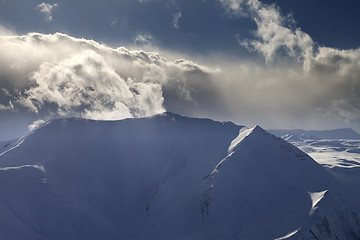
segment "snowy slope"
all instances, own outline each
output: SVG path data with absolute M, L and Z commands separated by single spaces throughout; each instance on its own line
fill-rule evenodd
M 350 129 L 335 129 L 337 130 L 317 131 L 312 131 L 310 132 L 331 133 L 329 134 L 316 135 L 318 136 L 310 138 L 309 135 L 304 135 L 294 134 L 294 132 L 305 132 L 302 130 L 271 130 L 269 131 L 280 136 L 311 156 L 316 161 L 320 164 L 330 173 L 343 183 L 344 187 L 351 193 L 349 198 L 357 207 L 355 208 L 360 208 L 360 188 L 360 140 L 356 140 L 358 133 Z
M 20 144 L 22 140 L 22 137 L 21 139 L 17 139 L 6 141 L 0 142 L 0 154 L 5 153 L 3 152 L 9 151 L 18 144 Z
M 192 119 L 169 113 L 147 118 L 108 122 L 77 119 L 55 120 L 36 130 L 10 151 L 4 152 L 0 158 L 0 239 L 195 239 L 312 239 L 314 233 L 318 239 L 337 239 L 352 233 L 353 239 L 360 236 L 360 227 L 356 211 L 351 209 L 352 205 L 347 200 L 348 193 L 343 190 L 341 183 L 307 155 L 287 142 L 268 133 L 258 126 L 252 129 L 243 128 L 228 122 L 224 123 L 205 119 Z M 329 224 L 318 224 L 324 218 Z M 326 238 L 329 231 L 333 238 Z M 324 226 L 328 226 L 328 231 L 323 231 Z
M 313 223 L 318 221 L 319 216 L 324 216 L 334 222 L 340 221 L 338 216 L 331 215 L 334 210 L 341 205 L 336 203 L 340 201 L 334 195 L 339 196 L 343 194 L 339 188 L 343 187 L 319 165 L 307 155 L 288 143 L 271 135 L 258 126 L 253 129 L 247 130 L 246 137 L 239 135 L 242 140 L 235 149 L 226 159 L 219 164 L 214 172 L 214 187 L 225 189 L 227 185 L 240 190 L 237 194 L 225 191 L 218 196 L 218 203 L 236 207 L 236 212 L 242 213 L 237 222 L 242 222 L 243 227 L 236 237 L 229 237 L 229 239 L 285 239 L 289 237 L 302 239 L 303 235 L 308 239 L 313 239 L 313 236 L 307 236 L 310 228 L 318 229 Z M 340 225 L 332 224 L 329 228 L 333 238 L 324 237 L 320 229 L 314 239 L 334 239 L 347 234 L 348 230 L 344 227 L 336 228 Z M 322 210 L 322 200 L 323 196 L 332 206 Z M 359 233 L 360 227 L 358 222 L 350 227 Z M 353 217 L 345 216 L 346 221 L 352 221 Z M 233 209 L 224 214 L 230 216 Z M 237 168 L 237 171 L 230 171 Z M 317 207 L 321 207 L 319 212 Z

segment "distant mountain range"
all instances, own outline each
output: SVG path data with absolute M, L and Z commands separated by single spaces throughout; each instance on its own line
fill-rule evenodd
M 298 139 L 337 139 L 360 140 L 360 134 L 350 128 L 342 128 L 344 129 L 324 130 L 305 130 L 297 129 L 293 130 L 275 129 L 271 129 L 267 130 L 268 132 L 277 136 L 280 137 L 297 140 Z
M 0 239 L 25 239 L 29 240 L 72 239 L 78 240 L 117 239 L 167 239 L 207 239 L 260 239 L 360 239 L 359 205 L 350 201 L 351 192 L 345 191 L 341 182 L 305 153 L 281 138 L 273 136 L 259 126 L 248 128 L 228 122 L 217 122 L 212 120 L 188 118 L 170 112 L 147 118 L 116 121 L 96 121 L 72 118 L 49 121 L 41 127 L 18 141 L 4 145 L 0 157 Z

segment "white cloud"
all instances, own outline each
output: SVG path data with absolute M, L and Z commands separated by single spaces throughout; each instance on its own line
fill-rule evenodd
M 12 31 L 0 25 L 0 36 L 8 36 L 16 34 Z
M 58 8 L 58 4 L 56 3 L 52 4 L 43 2 L 36 6 L 36 9 L 40 11 L 44 16 L 44 20 L 48 22 L 51 22 L 53 20 L 53 16 L 52 15 L 53 11 L 57 6 Z
M 8 105 L 0 104 L 0 110 L 13 110 L 14 108 L 14 106 L 10 100 Z
M 174 14 L 173 15 L 173 27 L 177 29 L 179 29 L 179 21 L 182 16 L 182 14 L 180 10 L 179 10 Z
M 0 49 L 2 53 L 0 60 L 3 64 L 0 73 L 0 86 L 12 93 L 4 98 L 4 102 L 13 101 L 15 109 L 24 108 L 39 114 L 49 114 L 53 117 L 60 116 L 75 116 L 96 119 L 121 119 L 127 117 L 135 117 L 148 116 L 165 111 L 164 105 L 175 112 L 183 104 L 193 105 L 192 101 L 201 103 L 199 89 L 194 90 L 196 82 L 194 79 L 206 78 L 208 69 L 191 62 L 183 60 L 174 62 L 168 61 L 157 53 L 132 50 L 121 47 L 116 49 L 108 47 L 95 41 L 75 38 L 59 33 L 50 35 L 34 33 L 22 36 L 0 36 Z M 165 100 L 164 96 L 168 96 Z
M 151 45 L 153 40 L 153 38 L 151 34 L 149 33 L 138 33 L 133 39 L 134 43 L 137 44 L 142 44 Z
M 258 0 L 218 0 L 230 15 L 247 16 L 251 17 L 258 28 L 254 32 L 255 39 L 241 39 L 239 35 L 235 35 L 238 42 L 249 50 L 260 53 L 264 58 L 266 63 L 271 65 L 273 70 L 264 68 L 260 71 L 268 76 L 261 76 L 261 85 L 272 94 L 285 95 L 288 103 L 281 103 L 276 96 L 266 100 L 266 104 L 275 103 L 270 109 L 285 107 L 291 113 L 291 106 L 296 104 L 290 100 L 292 98 L 299 102 L 299 106 L 307 108 L 302 110 L 297 107 L 293 107 L 299 112 L 307 112 L 307 114 L 319 115 L 355 122 L 360 121 L 360 49 L 354 50 L 341 50 L 323 47 L 318 47 L 311 37 L 299 28 L 293 26 L 294 22 L 291 16 L 282 16 L 278 7 L 274 4 L 270 5 L 262 3 Z M 254 92 L 262 95 L 263 100 L 268 93 L 262 93 L 261 89 L 254 88 Z M 274 74 L 274 69 L 281 69 L 281 75 Z M 252 88 L 257 84 L 253 83 L 248 87 Z M 289 66 L 291 71 L 285 71 Z M 256 100 L 250 105 L 254 106 Z M 247 96 L 248 101 L 252 96 Z M 301 69 L 297 69 L 300 64 Z
M 289 16 L 285 17 L 281 15 L 279 8 L 274 4 L 270 5 L 261 3 L 259 0 L 219 0 L 227 11 L 230 9 L 233 14 L 237 14 L 241 16 L 247 15 L 253 19 L 257 26 L 257 28 L 254 34 L 256 38 L 251 40 L 247 39 L 241 40 L 238 36 L 237 38 L 238 42 L 249 50 L 251 51 L 255 51 L 263 55 L 267 64 L 270 64 L 277 60 L 282 61 L 285 55 L 298 62 L 304 62 L 311 58 L 313 53 L 314 44 L 310 36 L 302 31 L 300 28 L 293 27 L 293 19 Z
M 120 119 L 128 117 L 150 115 L 164 111 L 162 105 L 163 101 L 160 85 L 155 83 L 136 83 L 130 78 L 124 79 L 117 74 L 114 69 L 110 66 L 102 56 L 91 50 L 88 50 L 72 56 L 62 61 L 54 63 L 45 62 L 41 64 L 38 70 L 32 74 L 31 80 L 35 82 L 37 86 L 25 91 L 26 99 L 24 99 L 26 106 L 33 106 L 35 111 L 42 109 L 46 105 L 56 104 L 57 113 L 61 116 L 70 116 L 77 112 L 82 117 L 96 119 L 104 119 L 109 120 L 116 119 Z M 152 89 L 151 93 L 156 97 L 150 98 L 148 88 Z M 147 105 L 151 105 L 150 109 Z
M 60 116 L 77 116 L 95 119 L 121 119 L 127 117 L 147 116 L 164 111 L 161 85 L 156 81 L 137 79 L 132 73 L 121 75 L 122 69 L 114 69 L 115 64 L 125 65 L 124 64 L 132 65 L 131 61 L 127 62 L 124 58 L 131 57 L 137 71 L 148 71 L 153 66 L 141 66 L 147 61 L 151 62 L 153 56 L 142 52 L 130 52 L 125 49 L 114 50 L 90 41 L 70 38 L 63 34 L 51 35 L 34 34 L 28 37 L 33 40 L 41 38 L 40 45 L 46 49 L 41 62 L 37 69 L 30 73 L 29 88 L 25 90 L 18 102 L 35 112 L 46 110 Z M 66 56 L 57 51 L 60 46 L 67 47 L 70 55 Z M 46 56 L 46 51 L 52 51 L 54 59 L 50 55 Z M 70 45 L 79 45 L 80 49 L 76 51 L 76 47 Z
M 228 13 L 229 13 L 233 15 L 237 15 L 241 16 L 246 15 L 246 11 L 244 10 L 245 4 L 247 0 L 218 0 Z
M 75 116 L 96 119 L 120 119 L 126 117 L 136 117 L 147 116 L 167 110 L 183 114 L 235 120 L 241 124 L 249 124 L 258 123 L 273 127 L 306 127 L 310 128 L 344 126 L 340 124 L 359 124 L 360 118 L 360 50 L 340 50 L 329 48 L 318 48 L 316 54 L 291 67 L 281 64 L 277 64 L 270 68 L 262 65 L 246 62 L 236 62 L 225 59 L 208 58 L 212 64 L 216 63 L 218 67 L 207 67 L 185 59 L 169 61 L 157 53 L 138 50 L 131 50 L 121 47 L 115 49 L 91 40 L 75 38 L 62 33 L 50 34 L 31 33 L 23 36 L 0 36 L 0 89 L 5 89 L 8 94 L 0 94 L 1 108 L 13 111 L 26 109 L 39 114 L 39 118 L 62 116 Z M 304 73 L 302 66 L 303 62 L 308 66 Z M 171 59 L 175 55 L 168 54 Z
M 302 31 L 298 28 L 293 29 L 289 26 L 286 26 L 288 19 L 281 16 L 279 9 L 272 5 L 268 5 L 262 4 L 256 0 L 251 0 L 249 4 L 251 10 L 254 14 L 254 20 L 257 25 L 257 30 L 255 34 L 258 38 L 258 40 L 246 41 L 247 46 L 251 47 L 255 50 L 263 54 L 267 62 L 271 62 L 282 49 L 284 49 L 287 55 L 299 61 L 303 61 L 312 56 L 313 48 L 313 42 L 310 36 Z
M 40 119 L 33 122 L 33 123 L 28 126 L 28 130 L 31 132 L 42 126 L 45 122 L 45 121 Z

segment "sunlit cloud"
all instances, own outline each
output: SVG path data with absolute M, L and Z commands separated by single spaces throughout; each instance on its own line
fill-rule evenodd
M 35 130 L 44 124 L 46 122 L 43 120 L 39 119 L 33 122 L 33 123 L 28 126 L 28 130 L 31 132 Z
M 14 101 L 13 108 L 25 108 L 35 113 L 46 113 L 52 116 L 76 116 L 94 119 L 120 119 L 128 117 L 137 117 L 148 116 L 165 111 L 165 105 L 174 110 L 182 104 L 201 103 L 199 89 L 195 89 L 194 80 L 206 78 L 212 72 L 208 69 L 187 60 L 168 61 L 157 53 L 131 50 L 122 47 L 114 49 L 94 41 L 75 38 L 59 33 L 51 35 L 33 33 L 23 36 L 6 36 L 0 37 L 0 48 L 3 54 L 0 58 L 4 62 L 0 86 L 10 93 L 5 97 L 4 102 Z M 13 51 L 19 48 L 23 51 Z M 198 82 L 198 87 L 202 83 Z
M 314 43 L 310 36 L 300 29 L 293 26 L 293 19 L 289 16 L 282 16 L 279 8 L 275 5 L 270 5 L 262 3 L 258 0 L 219 0 L 225 9 L 232 14 L 243 16 L 246 14 L 255 22 L 257 28 L 254 32 L 255 39 L 242 39 L 237 35 L 236 39 L 238 40 L 239 44 L 245 47 L 250 51 L 254 51 L 260 53 L 264 58 L 267 64 L 271 64 L 275 61 L 282 61 L 281 59 L 287 56 L 294 60 L 294 61 L 307 63 L 306 61 L 310 59 L 314 50 Z M 286 57 L 284 61 L 288 61 Z
M 0 25 L 0 36 L 13 35 L 14 35 L 16 34 L 12 31 L 8 29 L 3 26 Z
M 239 43 L 250 51 L 258 53 L 263 61 L 255 61 L 223 57 L 203 56 L 201 61 L 195 61 L 185 55 L 165 50 L 158 46 L 155 53 L 148 49 L 155 49 L 154 38 L 150 33 L 142 32 L 133 37 L 134 45 L 148 50 L 132 50 L 124 47 L 114 48 L 92 40 L 76 38 L 62 33 L 50 34 L 30 33 L 25 35 L 3 34 L 0 38 L 1 63 L 0 68 L 0 89 L 8 94 L 2 94 L 0 101 L 0 111 L 18 111 L 22 109 L 43 116 L 75 116 L 96 119 L 117 119 L 148 116 L 165 111 L 170 111 L 187 115 L 232 120 L 242 124 L 250 125 L 257 123 L 273 127 L 301 127 L 306 126 L 310 128 L 329 127 L 347 124 L 358 126 L 360 121 L 360 49 L 342 50 L 318 46 L 311 36 L 295 26 L 291 17 L 282 15 L 277 6 L 264 4 L 257 0 L 218 0 L 225 12 L 232 19 L 235 15 L 241 17 L 251 17 L 256 26 L 252 39 L 234 34 Z M 179 27 L 180 12 L 174 28 Z
M 276 112 L 282 108 L 283 121 L 286 116 L 293 116 L 292 121 L 296 121 L 296 115 L 299 119 L 306 118 L 311 122 L 319 122 L 319 118 L 323 119 L 330 118 L 354 123 L 360 120 L 359 92 L 360 82 L 359 50 L 341 50 L 325 47 L 319 47 L 308 34 L 294 26 L 294 21 L 291 16 L 283 16 L 277 6 L 265 4 L 257 0 L 218 0 L 231 18 L 235 15 L 251 17 L 258 28 L 253 32 L 255 39 L 242 39 L 239 34 L 235 35 L 238 42 L 250 51 L 257 52 L 263 56 L 267 67 L 250 71 L 260 73 L 249 76 L 244 76 L 244 72 L 249 72 L 247 66 L 238 74 L 254 82 L 249 86 L 243 80 L 241 86 L 245 86 L 261 97 L 254 99 L 250 106 L 259 105 L 258 109 L 262 106 Z M 246 95 L 240 102 L 251 101 L 252 96 Z M 277 114 L 267 113 L 268 118 L 272 115 Z M 286 98 L 286 102 L 281 101 Z M 314 116 L 317 116 L 315 121 Z
M 360 81 L 359 50 L 349 50 L 345 51 L 328 48 L 319 48 L 319 52 L 309 60 L 309 72 L 304 72 L 302 65 L 290 67 L 279 65 L 270 68 L 249 62 L 238 63 L 224 59 L 218 63 L 218 67 L 209 67 L 184 59 L 169 61 L 158 53 L 127 49 L 123 47 L 115 48 L 90 40 L 76 38 L 63 34 L 44 34 L 32 33 L 24 36 L 4 36 L 0 38 L 0 45 L 2 66 L 0 87 L 7 93 L 2 95 L 2 109 L 26 109 L 35 113 L 53 116 L 75 116 L 96 119 L 121 119 L 127 117 L 149 116 L 166 110 L 189 115 L 236 119 L 244 123 L 259 122 L 265 124 L 284 126 L 294 123 L 310 124 L 325 120 L 352 123 L 360 120 Z
M 0 104 L 0 110 L 13 110 L 14 108 L 14 104 L 13 106 L 11 99 L 8 104 L 9 105 Z

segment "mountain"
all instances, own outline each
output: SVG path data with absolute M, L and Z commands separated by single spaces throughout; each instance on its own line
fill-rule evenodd
M 10 150 L 15 146 L 21 142 L 23 138 L 19 138 L 21 139 L 15 139 L 7 141 L 0 142 L 0 154 L 2 154 L 2 153 Z
M 163 239 L 354 239 L 360 239 L 360 223 L 356 206 L 351 203 L 340 182 L 305 153 L 283 140 L 270 134 L 258 126 L 250 129 L 227 122 L 218 122 L 207 119 L 186 118 L 170 112 L 147 118 L 116 121 L 96 121 L 80 119 L 62 119 L 50 121 L 24 138 L 9 151 L 3 152 L 0 158 L 0 239 Z
M 296 129 L 292 130 L 276 129 L 272 129 L 267 131 L 270 133 L 276 135 L 276 136 L 285 138 L 288 140 L 294 140 L 296 141 L 302 139 L 302 140 L 309 139 L 315 140 L 322 139 L 341 139 L 356 140 L 360 140 L 360 134 L 350 128 L 342 128 L 344 129 L 322 130 L 306 130 Z
M 360 151 L 360 135 L 352 129 L 334 129 L 336 130 L 316 131 L 294 130 L 268 130 L 273 134 L 283 138 L 299 148 L 311 156 L 316 161 L 320 164 L 331 174 L 343 183 L 343 188 L 348 190 L 348 192 L 352 192 L 349 198 L 354 202 L 360 203 L 360 191 L 351 191 L 354 189 L 360 189 L 360 159 L 359 155 Z

